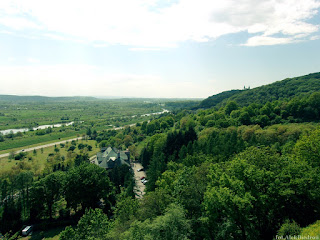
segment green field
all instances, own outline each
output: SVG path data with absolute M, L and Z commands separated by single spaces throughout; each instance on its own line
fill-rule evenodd
M 75 121 L 75 120 L 88 122 L 96 124 L 104 121 L 112 124 L 122 120 L 123 118 L 149 113 L 161 111 L 162 107 L 157 103 L 146 103 L 142 100 L 94 100 L 96 101 L 62 102 L 12 102 L 0 101 L 0 130 L 15 128 L 25 128 L 34 127 L 39 125 L 52 124 Z
M 112 128 L 113 126 L 118 127 L 148 120 L 153 116 L 141 116 L 145 114 L 161 112 L 164 106 L 157 101 L 150 102 L 142 99 L 110 100 L 95 100 L 88 101 L 60 101 L 32 102 L 0 101 L 0 130 L 27 128 L 31 129 L 38 126 L 75 122 L 70 126 L 65 126 L 44 130 L 39 130 L 13 134 L 0 135 L 0 151 L 21 148 L 31 145 L 47 142 L 59 141 L 61 139 L 70 138 L 83 135 L 89 128 L 96 131 L 106 130 Z
M 9 159 L 8 157 L 0 159 L 0 175 L 9 172 L 13 171 L 28 170 L 32 170 L 36 175 L 40 175 L 44 171 L 45 167 L 49 164 L 50 160 L 48 160 L 49 154 L 56 154 L 54 145 L 51 147 L 43 148 L 43 152 L 41 149 L 37 150 L 35 155 L 32 151 L 25 154 L 27 154 L 23 160 L 19 160 Z M 77 143 L 80 144 L 80 143 L 87 144 L 92 146 L 92 151 L 87 152 L 90 157 L 95 155 L 100 149 L 96 147 L 96 141 L 92 140 L 78 140 Z M 71 145 L 70 142 L 62 148 L 58 143 L 57 148 L 59 150 L 58 155 L 59 153 L 61 157 L 64 156 L 66 162 L 69 161 L 68 156 L 68 149 Z M 77 147 L 72 154 L 80 153 L 80 151 Z
M 0 153 L 3 153 L 12 151 L 12 149 L 18 149 L 27 146 L 41 145 L 52 142 L 57 142 L 66 139 L 74 138 L 85 132 L 83 131 L 78 133 L 73 131 L 69 131 L 71 132 L 58 133 L 60 132 L 55 132 L 49 135 L 39 136 L 34 136 L 27 134 L 20 138 L 13 139 L 5 141 L 0 143 Z M 7 150 L 8 151 L 3 151 L 3 150 Z

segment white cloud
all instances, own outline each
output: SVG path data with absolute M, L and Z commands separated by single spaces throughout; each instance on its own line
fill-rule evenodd
M 272 45 L 285 44 L 292 43 L 294 40 L 290 38 L 271 37 L 263 36 L 257 36 L 250 38 L 245 45 L 246 46 L 261 46 Z
M 50 33 L 46 33 L 42 35 L 44 36 L 44 37 L 52 39 L 62 41 L 67 40 L 69 40 L 61 35 L 54 34 Z
M 131 48 L 128 50 L 133 51 L 159 51 L 162 49 L 160 48 L 153 48 L 149 47 L 147 48 L 139 47 L 141 48 Z
M 30 29 L 38 29 L 40 28 L 38 25 L 31 21 L 22 17 L 3 17 L 1 18 L 0 19 L 0 24 L 13 29 L 15 30 Z
M 316 40 L 320 39 L 320 36 L 312 36 L 311 35 L 310 40 Z
M 30 63 L 38 63 L 41 61 L 38 59 L 29 57 L 28 59 L 27 57 L 27 62 Z
M 30 65 L 28 66 L 0 66 L 0 78 L 4 80 L 1 84 L 1 90 L 0 94 L 35 95 L 56 96 L 117 96 L 140 97 L 205 97 L 211 94 L 210 89 L 206 86 L 198 83 L 186 82 L 172 82 L 166 81 L 160 76 L 141 74 L 131 74 L 107 73 L 101 68 L 89 65 Z
M 30 0 L 26 1 L 12 0 L 3 0 L 0 4 L 0 24 L 14 30 L 36 30 L 31 33 L 62 40 L 67 39 L 75 39 L 94 43 L 99 42 L 100 46 L 116 44 L 127 45 L 137 49 L 167 47 L 174 47 L 181 42 L 190 40 L 200 42 L 214 39 L 226 34 L 247 31 L 253 34 L 259 34 L 252 39 L 248 39 L 247 45 L 252 46 L 251 41 L 264 43 L 263 39 L 272 44 L 282 44 L 292 42 L 284 39 L 291 39 L 298 35 L 302 38 L 302 34 L 309 35 L 318 31 L 320 26 L 306 22 L 307 20 L 315 16 L 320 5 L 319 0 L 223 0 L 181 0 L 177 2 L 164 1 L 126 0 L 109 1 L 105 0 L 67 0 L 57 0 L 53 1 L 45 0 Z M 287 35 L 279 39 L 270 41 L 277 34 Z

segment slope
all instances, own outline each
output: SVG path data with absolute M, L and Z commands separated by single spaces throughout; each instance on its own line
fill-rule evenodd
M 246 106 L 253 102 L 262 104 L 273 101 L 278 100 L 290 99 L 294 97 L 299 97 L 303 95 L 307 96 L 313 93 L 313 92 L 320 91 L 320 72 L 314 73 L 303 76 L 293 78 L 289 78 L 266 85 L 258 87 L 253 89 L 237 90 L 233 90 L 220 93 L 212 96 L 206 99 L 201 102 L 198 108 L 203 108 L 220 107 L 225 105 L 229 101 L 233 101 L 237 102 L 241 106 Z

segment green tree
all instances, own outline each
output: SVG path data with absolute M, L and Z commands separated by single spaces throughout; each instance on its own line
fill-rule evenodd
M 299 140 L 297 142 L 293 150 L 295 154 L 298 158 L 307 162 L 314 167 L 320 167 L 320 129 L 319 129 L 312 131 L 309 136 L 304 136 Z
M 43 182 L 37 181 L 32 185 L 32 187 L 30 190 L 30 219 L 31 221 L 35 221 L 47 216 L 48 211 L 45 204 L 46 204 L 44 200 L 45 191 L 44 187 Z
M 313 108 L 315 115 L 318 118 L 320 115 L 320 92 L 316 92 L 312 94 L 311 95 L 308 100 L 309 105 Z
M 285 157 L 281 157 L 267 148 L 259 148 L 251 147 L 242 153 L 237 155 L 232 161 L 213 165 L 209 175 L 209 185 L 206 192 L 203 205 L 207 216 L 208 224 L 214 226 L 210 231 L 212 236 L 216 236 L 217 239 L 224 239 L 228 236 L 237 239 L 269 239 L 273 237 L 281 223 L 286 219 L 292 219 L 302 225 L 307 225 L 315 221 L 319 207 L 316 202 L 319 201 L 320 195 L 318 190 L 319 182 L 319 177 L 316 170 L 303 161 L 298 161 Z
M 138 201 L 137 200 L 130 197 L 126 196 L 125 192 L 120 193 L 120 194 L 116 203 L 116 207 L 115 212 L 116 222 L 117 226 L 121 228 L 122 229 L 128 228 L 131 222 L 136 216 L 139 205 Z
M 15 152 L 14 151 L 10 151 L 9 155 L 9 159 L 14 159 L 15 155 Z
M 132 224 L 131 228 L 125 233 L 122 239 L 138 240 L 149 239 L 154 239 L 173 240 L 171 239 L 180 240 L 184 240 L 188 239 L 191 234 L 191 228 L 190 223 L 187 219 L 185 214 L 185 210 L 180 205 L 174 204 L 170 204 L 167 208 L 165 214 L 161 216 L 156 217 L 153 221 L 147 220 L 142 223 L 138 221 Z
M 127 149 L 130 145 L 134 144 L 133 143 L 133 139 L 130 135 L 126 135 L 124 139 L 124 143 Z
M 286 220 L 282 226 L 281 224 L 281 226 L 277 233 L 278 236 L 284 236 L 282 237 L 291 236 L 296 236 L 300 235 L 301 229 L 299 225 L 294 221 L 290 222 L 289 220 Z
M 158 154 L 160 155 L 154 154 L 154 155 L 151 160 L 149 168 L 147 174 L 148 172 L 148 178 L 147 187 L 148 191 L 153 191 L 155 188 L 155 184 L 158 179 L 165 170 L 166 168 L 165 160 L 165 156 L 162 152 Z
M 239 117 L 239 120 L 242 125 L 249 125 L 251 122 L 250 116 L 248 112 L 244 111 L 243 113 L 242 111 Z
M 273 112 L 273 108 L 270 102 L 266 103 L 260 110 L 260 114 L 262 115 L 265 115 L 269 117 L 270 117 L 272 112 Z
M 96 165 L 92 164 L 83 164 L 78 167 L 73 168 L 68 172 L 66 176 L 65 193 L 65 197 L 67 204 L 75 210 L 77 210 L 77 205 L 81 204 L 83 212 L 87 208 L 95 208 L 97 205 L 100 199 L 104 199 L 106 204 L 108 205 L 113 192 L 113 188 L 105 170 Z
M 89 129 L 88 127 L 86 134 L 87 136 L 91 137 L 92 132 L 90 127 Z
M 48 175 L 44 178 L 40 180 L 40 183 L 43 187 L 43 199 L 47 208 L 47 214 L 51 220 L 54 209 L 54 205 L 60 198 L 62 194 L 65 175 L 63 172 L 58 171 Z
M 230 115 L 231 112 L 238 109 L 238 106 L 236 102 L 234 101 L 230 101 L 230 103 L 229 101 L 225 107 L 225 114 Z
M 156 126 L 155 121 L 151 121 L 150 124 L 149 122 L 146 128 L 146 133 L 149 135 L 153 134 L 156 130 Z
M 16 185 L 16 189 L 18 190 L 20 194 L 18 194 L 21 204 L 22 210 L 21 214 L 24 219 L 28 219 L 29 217 L 29 204 L 30 206 L 29 199 L 30 201 L 29 196 L 30 187 L 32 183 L 33 179 L 33 173 L 30 171 L 22 171 L 16 176 L 14 180 L 14 184 Z
M 187 156 L 188 150 L 186 146 L 184 145 L 183 145 L 180 150 L 178 156 L 179 154 L 179 156 L 181 163 L 186 156 Z
M 84 163 L 89 163 L 89 157 L 87 153 L 85 154 L 77 154 L 75 158 L 75 166 L 79 166 Z
M 144 121 L 141 126 L 141 131 L 145 133 L 146 133 L 147 127 L 148 122 L 146 121 Z
M 160 187 L 156 188 L 155 191 L 149 192 L 141 199 L 141 202 L 140 206 L 137 211 L 137 218 L 141 221 L 147 220 L 148 219 L 152 219 L 160 215 L 163 215 L 168 205 L 174 201 L 173 197 L 168 193 L 168 189 L 165 189 L 164 184 L 159 183 Z
M 162 121 L 160 125 L 160 129 L 162 130 L 166 130 L 169 126 L 167 121 Z
M 68 227 L 63 231 L 61 233 L 59 239 L 62 240 L 102 240 L 107 239 L 109 231 L 113 224 L 109 221 L 108 216 L 103 213 L 101 209 L 87 209 L 84 215 L 82 216 L 74 230 L 72 227 Z

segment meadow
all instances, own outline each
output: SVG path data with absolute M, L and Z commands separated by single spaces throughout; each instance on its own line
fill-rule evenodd
M 0 159 L 0 175 L 9 173 L 10 172 L 18 172 L 21 170 L 31 170 L 36 176 L 42 174 L 46 167 L 50 168 L 58 161 L 62 159 L 67 163 L 71 159 L 77 154 L 83 153 L 87 153 L 89 157 L 95 156 L 100 149 L 94 140 L 77 140 L 72 144 L 69 141 L 65 144 L 59 144 L 55 146 L 43 148 L 38 150 L 29 152 L 24 152 L 25 156 L 19 160 L 11 159 L 8 157 Z M 77 145 L 82 144 L 86 144 L 92 147 L 91 152 L 86 149 L 79 149 Z M 68 151 L 71 145 L 77 146 L 73 151 Z
M 158 101 L 161 100 L 148 101 L 144 99 L 136 99 L 100 100 L 96 99 L 88 101 L 72 101 L 68 100 L 60 101 L 35 101 L 30 102 L 14 101 L 0 101 L 0 130 L 27 128 L 31 130 L 26 132 L 11 133 L 4 135 L 0 134 L 0 154 L 28 146 L 52 142 L 84 135 L 90 128 L 99 131 L 127 125 L 148 120 L 153 117 L 144 114 L 161 112 L 165 105 Z M 32 128 L 44 125 L 51 125 L 61 123 L 69 123 L 74 121 L 73 125 L 33 131 Z

